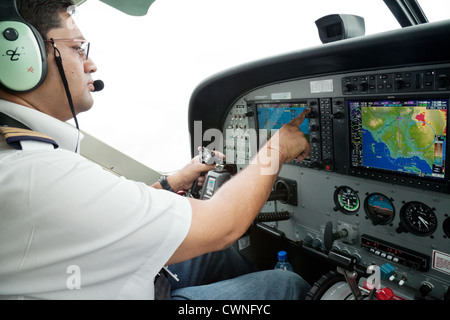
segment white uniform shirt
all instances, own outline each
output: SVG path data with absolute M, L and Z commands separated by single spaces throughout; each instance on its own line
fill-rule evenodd
M 35 110 L 0 100 L 0 111 L 18 120 L 34 130 L 52 137 L 61 146 L 55 150 L 51 144 L 30 141 L 22 144 L 23 150 L 15 150 L 8 145 L 0 135 L 0 298 L 25 299 L 154 299 L 154 278 L 184 239 L 189 229 L 191 221 L 191 208 L 188 199 L 167 191 L 154 189 L 144 184 L 118 177 L 74 152 L 78 139 L 78 132 L 74 127 Z

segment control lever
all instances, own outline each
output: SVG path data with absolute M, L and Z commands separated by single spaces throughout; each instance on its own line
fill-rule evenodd
M 324 234 L 324 245 L 325 247 L 329 252 L 332 248 L 333 242 L 336 240 L 347 237 L 349 232 L 345 229 L 340 230 L 337 232 L 333 233 L 333 229 L 332 222 L 330 221 L 326 224 Z
M 284 190 L 272 190 L 267 200 L 268 201 L 272 201 L 277 200 L 286 202 L 286 201 L 288 198 L 288 190 L 286 189 L 282 189 Z
M 351 272 L 347 270 L 337 267 L 337 271 L 342 274 L 344 275 L 345 279 L 351 290 L 356 300 L 362 300 L 363 298 L 362 294 L 356 281 L 356 280 L 358 276 L 357 272 L 353 271 Z
M 297 185 L 296 181 L 284 178 L 279 178 L 275 183 L 273 189 L 268 197 L 267 201 L 273 201 L 277 200 L 284 204 L 287 204 L 296 206 L 298 205 L 297 194 Z
M 209 178 L 211 183 L 207 188 L 205 188 L 198 186 L 198 180 L 195 181 L 190 191 L 190 195 L 195 198 L 200 199 L 210 198 L 219 187 L 237 173 L 237 164 L 227 164 L 223 163 L 223 159 L 216 157 L 215 152 L 210 150 L 206 147 L 202 147 L 199 151 L 202 163 L 212 164 L 216 163 L 216 167 L 208 172 L 204 172 L 199 176 L 206 176 L 205 180 L 205 184 L 208 183 Z
M 353 294 L 356 300 L 362 300 L 363 298 L 360 290 L 356 280 L 358 276 L 358 274 L 355 270 L 356 265 L 357 261 L 355 257 L 346 254 L 341 252 L 334 251 L 330 251 L 328 257 L 331 260 L 337 265 L 337 271 L 343 275 Z
M 199 155 L 201 160 L 201 163 L 208 164 L 212 164 L 216 162 L 215 153 L 207 148 L 206 147 L 202 147 L 199 151 Z M 193 197 L 198 199 L 200 196 L 200 192 L 202 188 L 202 187 L 198 186 L 198 180 L 196 180 L 191 188 L 190 192 Z M 208 173 L 206 172 L 202 172 L 200 176 L 204 176 Z

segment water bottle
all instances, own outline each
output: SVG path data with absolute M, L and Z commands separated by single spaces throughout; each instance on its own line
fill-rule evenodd
M 278 254 L 278 261 L 274 269 L 278 270 L 284 270 L 291 271 L 293 272 L 294 270 L 291 264 L 288 262 L 287 257 L 287 252 L 285 251 L 279 251 Z

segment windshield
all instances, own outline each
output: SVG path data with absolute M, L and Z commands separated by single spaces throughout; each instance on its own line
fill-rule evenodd
M 191 158 L 187 116 L 190 96 L 196 86 L 206 78 L 225 69 L 250 61 L 321 44 L 315 24 L 316 20 L 326 15 L 338 13 L 353 14 L 365 17 L 366 34 L 373 34 L 401 27 L 382 0 L 320 0 L 310 1 L 288 0 L 265 1 L 257 0 L 156 0 L 145 17 L 130 17 L 98 1 L 88 1 L 78 8 L 78 22 L 85 36 L 91 43 L 91 56 L 99 69 L 93 78 L 105 81 L 105 89 L 94 96 L 96 102 L 92 110 L 78 117 L 81 129 L 148 166 L 163 173 L 167 173 L 180 169 Z M 450 18 L 450 0 L 426 0 L 420 2 L 429 22 Z

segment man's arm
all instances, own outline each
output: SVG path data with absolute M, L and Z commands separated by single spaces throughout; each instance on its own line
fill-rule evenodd
M 192 223 L 187 236 L 168 262 L 170 264 L 181 262 L 205 253 L 223 249 L 231 245 L 247 230 L 266 202 L 283 163 L 291 161 L 296 158 L 301 162 L 310 152 L 309 144 L 304 135 L 298 128 L 310 111 L 308 108 L 298 117 L 280 129 L 261 150 L 248 166 L 220 188 L 211 199 L 207 200 L 190 199 L 192 210 Z

